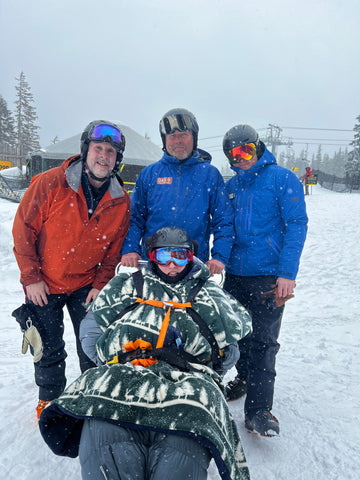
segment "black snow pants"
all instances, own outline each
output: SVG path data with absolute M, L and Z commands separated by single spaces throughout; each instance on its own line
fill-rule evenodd
M 262 293 L 269 291 L 276 282 L 276 276 L 241 276 L 227 273 L 223 288 L 236 298 L 250 313 L 252 317 L 253 332 L 239 342 L 240 358 L 236 365 L 239 377 L 247 382 L 247 393 L 245 403 L 245 415 L 250 415 L 256 411 L 263 409 L 270 411 L 273 405 L 274 387 L 276 373 L 275 366 L 276 355 L 280 346 L 277 340 L 279 335 L 284 306 L 277 307 L 273 294 L 265 300 L 261 297 Z
M 70 294 L 51 294 L 47 296 L 48 304 L 43 306 L 32 305 L 38 319 L 39 325 L 38 329 L 42 339 L 43 345 L 43 356 L 41 360 L 34 364 L 35 372 L 35 381 L 39 388 L 39 400 L 52 400 L 60 396 L 64 390 L 66 385 L 65 368 L 65 359 L 67 356 L 65 349 L 65 343 L 63 339 L 64 330 L 63 313 L 63 309 L 66 305 L 72 322 L 76 340 L 76 346 L 81 372 L 96 365 L 83 352 L 79 338 L 79 333 L 80 323 L 86 314 L 85 301 L 89 292 L 92 287 L 90 285 L 74 291 Z

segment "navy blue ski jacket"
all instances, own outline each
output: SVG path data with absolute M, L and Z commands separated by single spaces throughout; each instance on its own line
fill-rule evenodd
M 211 256 L 227 265 L 228 260 L 234 239 L 233 214 L 225 190 L 224 182 L 220 173 L 215 167 L 210 164 L 211 156 L 206 152 L 199 150 L 190 158 L 183 162 L 165 153 L 160 160 L 141 171 L 131 197 L 131 222 L 129 232 L 123 245 L 122 254 L 136 252 L 146 258 L 144 244 L 147 237 L 153 235 L 158 229 L 168 226 L 174 226 L 184 229 L 190 234 L 191 238 L 199 243 L 198 257 L 205 263 L 209 258 L 209 250 L 210 234 L 214 233 L 214 238 Z
M 294 280 L 297 274 L 301 255 L 306 237 L 308 220 L 303 189 L 302 185 L 294 173 L 276 164 L 276 160 L 273 154 L 265 147 L 265 152 L 252 168 L 248 170 L 232 167 L 237 174 L 226 182 L 226 190 L 233 208 L 236 238 L 226 270 L 234 275 L 245 276 L 273 275 Z

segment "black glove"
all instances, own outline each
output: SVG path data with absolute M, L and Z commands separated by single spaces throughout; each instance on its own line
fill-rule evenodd
M 281 306 L 285 304 L 284 303 L 295 296 L 294 294 L 290 294 L 285 297 L 280 297 L 278 294 L 278 290 L 275 285 L 271 285 L 272 289 L 269 291 L 265 292 L 261 294 L 262 302 L 265 306 L 268 302 L 269 297 L 273 296 L 277 308 Z

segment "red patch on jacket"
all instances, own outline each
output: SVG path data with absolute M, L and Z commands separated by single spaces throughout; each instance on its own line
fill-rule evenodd
M 172 184 L 172 177 L 158 177 L 157 180 L 157 184 L 162 185 L 166 184 L 168 185 Z

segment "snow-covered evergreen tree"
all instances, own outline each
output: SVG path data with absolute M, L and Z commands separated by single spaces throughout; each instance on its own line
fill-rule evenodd
M 322 146 L 323 145 L 319 144 L 317 153 L 316 154 L 312 161 L 311 165 L 312 169 L 317 171 L 321 170 L 322 165 L 323 161 L 322 154 Z
M 346 173 L 348 177 L 352 178 L 357 177 L 359 180 L 360 174 L 360 115 L 356 118 L 357 122 L 354 127 L 354 140 L 349 144 L 353 146 L 353 150 L 349 152 L 347 161 L 345 167 Z
M 15 86 L 16 92 L 16 99 L 15 104 L 16 108 L 15 113 L 15 122 L 16 140 L 19 154 L 23 159 L 29 152 L 40 149 L 39 136 L 38 131 L 40 127 L 35 124 L 38 117 L 37 116 L 35 107 L 33 106 L 34 100 L 28 83 L 23 72 L 21 72 L 18 78 L 14 79 L 19 83 Z
M 9 150 L 15 146 L 16 142 L 14 124 L 14 120 L 11 111 L 7 108 L 7 103 L 4 98 L 0 94 L 0 145 L 1 151 L 6 153 L 11 151 Z
M 286 159 L 285 152 L 283 151 L 278 155 L 277 160 L 278 165 L 283 166 L 283 168 L 286 164 Z
M 343 178 L 345 177 L 345 166 L 348 160 L 348 153 L 346 148 L 344 152 L 341 147 L 337 152 L 334 153 L 333 157 L 331 157 L 329 164 L 329 173 L 336 176 L 336 177 Z

